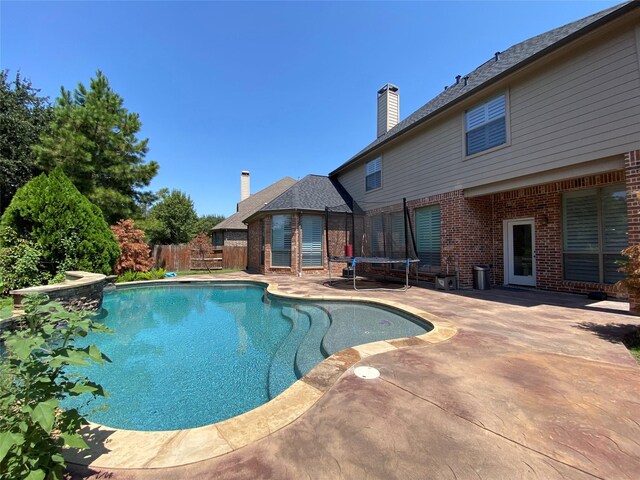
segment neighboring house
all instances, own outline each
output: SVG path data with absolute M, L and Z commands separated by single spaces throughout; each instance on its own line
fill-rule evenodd
M 241 181 L 241 200 L 237 205 L 237 212 L 224 220 L 212 228 L 213 242 L 214 246 L 247 246 L 247 226 L 243 221 L 297 182 L 292 177 L 285 177 L 254 194 L 250 196 L 249 181 L 249 172 L 242 172 Z
M 639 1 L 617 6 L 530 39 L 499 53 L 466 76 L 457 76 L 455 83 L 400 123 L 398 88 L 388 84 L 378 92 L 378 138 L 328 176 L 340 183 L 360 206 L 366 207 L 372 239 L 381 222 L 374 222 L 377 211 L 400 209 L 402 198 L 407 197 L 421 265 L 441 269 L 447 261 L 458 264 L 461 287 L 471 286 L 474 264 L 492 264 L 492 283 L 529 286 L 567 292 L 613 291 L 612 284 L 621 278 L 617 263 L 622 248 L 640 241 L 640 5 Z
M 403 197 L 407 199 L 422 272 L 458 265 L 460 287 L 471 287 L 474 264 L 491 264 L 493 284 L 533 286 L 544 289 L 573 292 L 605 291 L 613 294 L 612 284 L 620 278 L 617 262 L 623 247 L 640 242 L 640 39 L 640 2 L 614 7 L 530 39 L 497 54 L 469 74 L 456 77 L 456 82 L 400 123 L 398 88 L 388 83 L 378 93 L 378 138 L 328 175 L 333 188 L 365 209 L 366 223 L 363 227 L 370 239 L 387 238 L 395 234 L 384 229 L 399 223 Z M 309 231 L 325 235 L 319 220 L 323 207 L 333 202 L 307 189 L 326 189 L 326 177 L 307 177 L 296 184 L 305 194 L 295 197 L 292 189 L 248 218 L 250 236 L 249 267 L 260 272 L 304 273 L 305 268 L 327 268 L 313 255 L 317 267 L 305 266 L 305 216 L 317 216 Z M 330 227 L 330 235 L 339 245 L 338 227 Z M 380 221 L 382 213 L 392 221 Z
M 325 227 L 325 207 L 333 207 L 333 213 L 351 214 L 354 208 L 359 211 L 346 191 L 335 181 L 325 176 L 307 175 L 246 219 L 249 229 L 248 266 L 250 271 L 273 274 L 308 274 L 327 273 L 327 247 Z M 344 246 L 351 233 L 350 228 L 345 228 L 339 214 L 330 224 L 329 242 L 331 251 L 344 255 Z M 344 265 L 335 264 L 335 270 L 340 271 Z

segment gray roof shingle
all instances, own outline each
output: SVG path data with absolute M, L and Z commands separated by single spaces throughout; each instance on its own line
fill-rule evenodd
M 291 210 L 299 210 L 325 212 L 325 206 L 336 212 L 346 212 L 350 213 L 355 209 L 356 213 L 361 213 L 360 209 L 354 202 L 352 198 L 338 182 L 326 176 L 316 175 L 311 174 L 304 177 L 276 198 L 260 209 L 257 213 Z
M 500 53 L 498 61 L 494 58 L 486 62 L 462 78 L 459 82 L 449 87 L 422 107 L 410 115 L 329 174 L 333 176 L 351 164 L 357 161 L 380 146 L 395 138 L 428 119 L 515 70 L 544 55 L 605 22 L 635 8 L 640 7 L 640 2 L 633 1 L 605 9 L 592 15 L 531 38 L 515 45 Z
M 243 223 L 245 219 L 252 215 L 263 207 L 269 202 L 281 194 L 293 185 L 296 184 L 296 180 L 287 176 L 252 195 L 238 203 L 238 211 L 213 227 L 211 231 L 236 230 L 246 230 L 247 226 Z

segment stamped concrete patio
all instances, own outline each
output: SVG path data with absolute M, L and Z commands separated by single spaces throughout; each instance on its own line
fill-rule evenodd
M 618 338 L 640 319 L 627 314 L 625 302 L 592 302 L 581 296 L 512 289 L 445 292 L 413 287 L 408 292 L 357 292 L 360 298 L 381 298 L 423 309 L 451 322 L 460 329 L 454 337 L 439 344 L 422 344 L 366 357 L 357 364 L 377 367 L 382 374 L 377 380 L 359 380 L 350 368 L 308 411 L 287 426 L 248 446 L 210 460 L 174 468 L 100 471 L 77 471 L 76 478 L 151 479 L 436 479 L 595 478 L 640 479 L 640 369 Z M 238 274 L 213 277 L 274 281 L 280 291 L 298 295 L 354 295 L 348 284 L 329 287 L 321 277 L 285 278 Z

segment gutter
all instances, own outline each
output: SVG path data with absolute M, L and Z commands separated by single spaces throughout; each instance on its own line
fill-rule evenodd
M 342 172 L 352 165 L 371 153 L 408 132 L 446 111 L 473 95 L 510 75 L 516 71 L 536 61 L 542 57 L 572 42 L 576 39 L 587 34 L 637 8 L 640 7 L 640 1 L 634 0 L 606 15 L 534 54 L 522 61 L 514 65 L 503 72 L 454 99 L 445 105 L 437 109 L 404 128 L 395 133 L 374 146 L 361 152 L 328 174 L 329 177 L 333 177 Z

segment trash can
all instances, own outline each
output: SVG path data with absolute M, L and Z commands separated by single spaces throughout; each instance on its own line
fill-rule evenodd
M 473 266 L 473 285 L 474 289 L 485 290 L 490 288 L 490 265 L 486 264 L 481 264 Z

